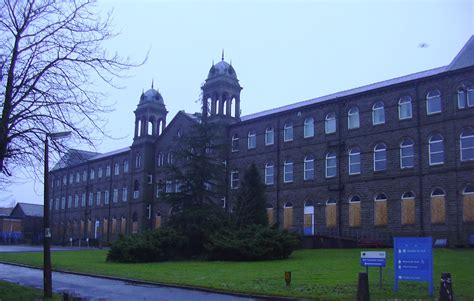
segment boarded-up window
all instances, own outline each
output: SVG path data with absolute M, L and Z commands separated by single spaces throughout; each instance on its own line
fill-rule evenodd
M 464 189 L 463 194 L 463 221 L 466 222 L 474 222 L 474 185 L 469 185 Z
M 374 206 L 374 222 L 375 226 L 383 226 L 387 225 L 387 198 L 385 194 L 379 194 L 375 197 Z
M 92 230 L 93 232 L 92 227 L 92 222 L 89 218 L 87 221 L 87 231 L 88 235 L 92 235 L 93 234 Z
M 78 224 L 77 220 L 74 220 L 73 223 L 73 236 L 75 236 L 79 233 Z
M 354 196 L 350 199 L 349 204 L 349 226 L 352 227 L 359 227 L 361 224 L 361 206 L 360 199 L 358 196 Z
M 0 232 L 21 232 L 22 230 L 22 221 L 20 220 L 10 219 L 6 218 L 1 221 L 3 221 L 3 225 Z
M 266 212 L 269 226 L 274 224 L 274 210 L 272 205 L 271 204 L 267 204 L 266 208 Z
M 113 217 L 112 220 L 111 234 L 114 235 L 116 233 L 117 227 L 117 221 L 116 217 Z
M 121 218 L 120 229 L 120 234 L 125 235 L 126 227 L 126 218 L 124 217 Z
M 80 236 L 84 235 L 85 223 L 84 225 L 85 221 L 83 220 L 81 220 L 80 223 Z
M 325 213 L 326 217 L 326 227 L 336 227 L 337 221 L 337 205 L 335 200 L 333 199 L 329 199 L 326 203 Z
M 287 202 L 284 206 L 284 215 L 283 228 L 286 229 L 290 229 L 293 225 L 293 206 L 291 202 Z
M 445 194 L 443 190 L 439 188 L 436 188 L 432 190 L 430 203 L 431 211 L 431 223 L 436 224 L 440 224 L 445 223 Z
M 401 206 L 401 224 L 404 225 L 411 225 L 415 224 L 415 196 L 413 192 L 407 192 L 402 195 Z
M 155 221 L 154 228 L 157 229 L 161 227 L 161 213 L 159 212 L 157 213 L 156 213 L 155 217 Z
M 138 217 L 136 211 L 134 214 L 133 212 L 132 221 L 132 234 L 134 234 L 138 233 Z
M 109 219 L 105 218 L 103 220 L 103 234 L 104 236 L 107 235 L 108 225 L 108 220 Z

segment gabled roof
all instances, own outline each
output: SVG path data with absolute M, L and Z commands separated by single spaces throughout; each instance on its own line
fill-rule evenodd
M 474 35 L 469 40 L 458 54 L 449 65 L 428 70 L 408 75 L 387 80 L 352 89 L 307 100 L 284 106 L 244 116 L 241 117 L 241 121 L 245 121 L 274 114 L 299 108 L 314 104 L 336 99 L 361 93 L 376 89 L 427 77 L 439 74 L 448 71 L 474 66 Z
M 463 68 L 468 67 L 474 65 L 474 34 L 464 46 L 458 54 L 453 60 L 447 67 L 447 70 L 454 70 Z
M 90 159 L 98 155 L 100 155 L 100 153 L 81 150 L 73 149 L 69 149 L 67 153 L 62 157 L 61 158 L 58 163 L 54 166 L 52 170 L 55 170 L 72 166 L 85 162 Z
M 13 207 L 8 207 L 10 208 L 0 208 L 0 216 L 9 216 L 11 213 L 13 209 Z
M 21 209 L 24 214 L 24 216 L 43 217 L 43 205 L 27 203 L 17 203 L 17 204 L 14 208 L 11 213 L 12 216 L 16 216 L 15 214 L 18 210 L 17 208 Z

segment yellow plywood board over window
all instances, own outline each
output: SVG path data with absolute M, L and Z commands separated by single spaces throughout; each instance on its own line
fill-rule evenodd
M 266 212 L 269 225 L 273 225 L 274 221 L 273 217 L 273 213 L 274 209 L 272 208 L 266 208 Z
M 382 226 L 387 225 L 387 201 L 375 201 L 374 204 L 375 202 L 374 206 L 375 218 L 374 222 L 376 226 Z
M 155 223 L 154 228 L 157 229 L 161 227 L 161 217 L 160 215 L 156 215 L 155 218 Z
M 134 234 L 138 233 L 138 222 L 136 221 L 132 223 L 132 233 Z
M 415 224 L 415 200 L 413 199 L 405 199 L 401 201 L 401 224 L 404 225 L 411 225 Z
M 106 235 L 107 234 L 108 224 L 108 219 L 104 219 L 103 224 L 103 235 Z
M 361 225 L 361 207 L 360 202 L 357 202 L 353 203 L 349 203 L 349 226 L 352 227 L 357 227 Z
M 436 197 L 431 197 L 431 222 L 434 224 L 440 224 L 445 223 L 445 197 L 443 196 L 434 196 Z
M 325 209 L 326 217 L 326 227 L 334 227 L 336 226 L 337 218 L 336 220 L 337 205 L 333 204 L 335 205 L 327 205 Z
M 463 196 L 463 221 L 466 222 L 474 222 L 474 194 L 467 194 Z
M 284 208 L 284 226 L 283 224 L 284 229 L 289 229 L 293 224 L 293 208 L 291 207 L 287 208 Z
M 126 218 L 122 218 L 121 220 L 120 229 L 120 233 L 124 235 L 125 234 L 126 226 Z

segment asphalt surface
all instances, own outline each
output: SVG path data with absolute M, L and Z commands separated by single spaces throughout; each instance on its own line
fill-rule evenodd
M 0 245 L 0 253 L 13 252 L 43 252 L 43 246 L 41 245 L 36 246 L 22 245 Z M 64 251 L 79 250 L 83 250 L 86 248 L 70 247 L 51 247 L 51 251 Z
M 53 292 L 60 293 L 67 291 L 78 297 L 84 298 L 88 300 L 141 300 L 172 301 L 189 300 L 198 301 L 202 300 L 211 301 L 237 301 L 264 300 L 216 293 L 206 292 L 188 289 L 175 288 L 155 285 L 134 284 L 129 282 L 86 276 L 57 272 L 53 272 Z M 43 270 L 35 269 L 4 264 L 0 264 L 0 280 L 11 282 L 42 289 Z

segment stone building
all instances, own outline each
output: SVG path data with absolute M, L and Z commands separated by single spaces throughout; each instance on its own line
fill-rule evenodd
M 226 161 L 228 189 L 222 197 L 227 210 L 232 210 L 232 202 L 244 169 L 251 163 L 257 163 L 267 188 L 268 216 L 271 222 L 309 236 L 318 235 L 390 242 L 394 235 L 428 235 L 437 238 L 447 238 L 450 244 L 466 244 L 474 230 L 474 36 L 469 41 L 449 65 L 245 116 L 240 116 L 240 85 L 234 68 L 223 60 L 211 67 L 208 77 L 201 88 L 203 93 L 203 114 L 211 120 L 224 121 L 230 152 L 221 160 Z M 87 237 L 108 241 L 114 240 L 119 234 L 132 234 L 147 229 L 159 227 L 169 214 L 169 206 L 160 203 L 157 196 L 162 186 L 170 193 L 174 184 L 163 166 L 173 163 L 173 150 L 181 134 L 198 121 L 199 114 L 190 114 L 180 111 L 168 124 L 165 103 L 160 93 L 153 88 L 141 95 L 135 114 L 134 143 L 129 147 L 105 154 L 71 150 L 51 172 L 51 203 L 53 231 L 56 242 Z

